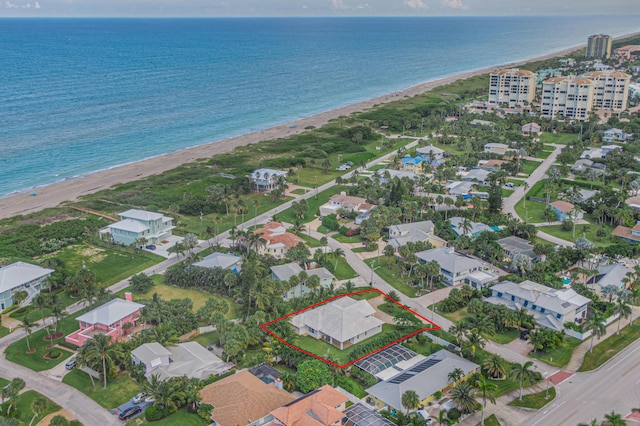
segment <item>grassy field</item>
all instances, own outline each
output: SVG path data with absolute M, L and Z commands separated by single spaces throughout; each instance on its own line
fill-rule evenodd
M 336 234 L 331 236 L 334 239 L 339 242 L 344 243 L 359 243 L 363 241 L 361 236 L 359 235 L 351 236 L 347 236 L 337 233 Z
M 291 193 L 297 195 L 302 195 L 308 192 L 311 189 L 297 188 L 299 189 L 292 190 Z
M 83 268 L 83 264 L 95 274 L 95 281 L 102 287 L 107 287 L 142 271 L 164 260 L 161 256 L 156 255 L 146 251 L 140 253 L 134 254 L 132 250 L 116 246 L 106 249 L 88 244 L 79 244 L 62 249 L 55 256 L 64 262 L 69 271 L 74 272 Z
M 637 322 L 632 325 L 628 325 L 620 330 L 620 335 L 614 334 L 608 337 L 595 346 L 592 353 L 587 352 L 582 365 L 578 370 L 580 372 L 591 371 L 597 368 L 613 357 L 640 337 L 640 323 Z
M 334 260 L 331 260 L 327 265 L 327 269 L 334 274 L 337 280 L 346 280 L 354 278 L 358 276 L 352 267 L 347 263 L 346 259 L 340 257 L 337 262 L 337 267 L 333 268 L 336 264 Z
M 516 329 L 510 329 L 502 333 L 486 334 L 487 338 L 500 344 L 507 344 L 513 341 L 519 337 L 520 332 Z
M 540 137 L 540 139 L 543 144 L 547 144 L 551 143 L 556 144 L 561 144 L 566 145 L 575 142 L 579 140 L 579 135 L 575 134 L 565 133 L 560 133 L 556 134 L 545 132 Z
M 416 297 L 416 292 L 420 290 L 416 287 L 408 285 L 408 277 L 402 277 L 399 268 L 393 264 L 389 270 L 387 260 L 381 256 L 379 266 L 376 258 L 371 258 L 364 261 L 371 267 L 375 265 L 375 273 L 397 290 L 409 297 Z
M 592 224 L 588 225 L 576 225 L 575 236 L 573 234 L 573 230 L 566 231 L 562 229 L 562 225 L 556 225 L 544 226 L 537 228 L 540 230 L 562 239 L 569 241 L 574 241 L 579 238 L 585 237 L 592 242 L 598 247 L 605 247 L 616 243 L 616 241 L 612 240 L 608 237 L 600 238 L 596 239 L 595 235 L 596 229 L 602 226 L 607 231 L 607 235 L 611 235 L 614 228 L 608 224 L 601 225 L 597 224 Z M 584 220 L 593 220 L 587 214 Z
M 160 426 L 173 426 L 177 425 L 184 426 L 201 426 L 206 425 L 209 423 L 196 414 L 188 412 L 186 408 L 183 408 L 161 420 L 150 422 L 145 421 L 141 424 L 138 419 L 131 420 L 128 424 L 134 425 L 145 424 Z
M 545 159 L 549 157 L 550 154 L 551 156 L 552 151 L 539 151 L 535 156 L 536 158 Z
M 201 334 L 195 337 L 193 340 L 199 343 L 203 346 L 206 347 L 211 343 L 218 344 L 219 340 L 218 332 L 216 331 L 211 331 L 213 332 L 205 333 Z
M 340 364 L 344 364 L 349 362 L 348 353 L 358 346 L 366 344 L 369 339 L 351 346 L 342 351 L 340 349 L 328 343 L 309 336 L 295 336 L 295 337 L 292 343 L 293 344 L 305 350 L 321 357 L 328 357 Z M 382 327 L 383 331 L 374 337 L 379 337 L 392 332 L 396 330 L 396 325 L 384 324 Z
M 508 405 L 511 406 L 521 407 L 535 409 L 539 409 L 543 407 L 555 399 L 556 395 L 555 387 L 550 387 L 548 391 L 548 398 L 544 398 L 547 394 L 547 390 L 536 393 L 523 395 L 523 400 L 521 401 L 517 398 L 510 402 Z
M 536 202 L 529 200 L 526 201 L 526 209 L 524 199 L 521 199 L 515 206 L 516 213 L 518 214 L 523 221 L 528 218 L 527 222 L 532 223 L 542 223 L 547 221 L 544 217 L 545 204 L 540 202 Z
M 59 411 L 61 408 L 52 401 L 35 391 L 31 390 L 27 390 L 19 395 L 16 401 L 16 407 L 18 414 L 18 419 L 21 425 L 30 425 L 33 419 L 33 425 L 37 425 L 39 421 L 49 414 Z M 38 415 L 34 420 L 33 416 L 34 414 L 31 408 L 32 403 L 37 398 L 44 398 L 47 402 L 46 410 Z M 2 411 L 4 412 L 9 403 L 8 400 L 2 404 Z
M 539 167 L 541 163 L 539 162 L 534 161 L 530 160 L 524 160 L 523 162 L 523 166 L 522 173 L 528 174 L 529 175 L 532 173 Z
M 328 189 L 317 194 L 318 195 L 307 199 L 308 210 L 301 222 L 303 223 L 307 223 L 313 220 L 319 212 L 319 207 L 327 202 L 332 195 L 338 194 L 342 191 L 344 191 L 344 187 L 336 185 Z M 297 220 L 291 207 L 275 214 L 277 220 L 289 223 L 293 223 Z
M 496 416 L 494 415 L 496 414 L 492 414 L 492 415 L 486 418 L 484 424 L 484 426 L 501 426 L 501 425 Z
M 311 248 L 315 248 L 322 247 L 322 245 L 319 240 L 316 239 L 304 233 L 297 233 L 296 235 L 303 239 L 308 247 Z
M 189 298 L 193 301 L 193 311 L 197 311 L 200 307 L 204 306 L 206 302 L 209 298 L 220 299 L 224 299 L 229 304 L 229 312 L 224 316 L 230 319 L 237 318 L 237 305 L 233 300 L 227 297 L 219 296 L 193 289 L 187 289 L 175 287 L 164 284 L 160 284 L 156 283 L 149 292 L 140 294 L 138 293 L 133 293 L 133 297 L 134 301 L 153 298 L 152 297 L 155 292 L 164 300 L 169 300 Z M 153 276 L 159 279 L 163 279 L 159 276 Z
M 540 360 L 550 365 L 560 368 L 564 367 L 569 361 L 575 347 L 582 343 L 578 339 L 570 337 L 565 337 L 565 340 L 561 347 L 548 353 L 542 353 L 530 352 L 529 356 Z
M 105 408 L 110 409 L 115 408 L 127 401 L 143 389 L 139 384 L 129 377 L 128 373 L 121 373 L 114 379 L 109 382 L 105 389 L 99 379 L 95 379 L 96 387 L 94 391 L 89 375 L 77 369 L 74 369 L 64 376 L 62 382 L 77 389 Z

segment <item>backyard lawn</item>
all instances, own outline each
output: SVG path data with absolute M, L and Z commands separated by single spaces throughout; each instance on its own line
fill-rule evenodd
M 94 379 L 96 386 L 94 390 L 89 374 L 77 369 L 74 369 L 64 376 L 62 382 L 77 389 L 105 408 L 109 409 L 113 409 L 126 402 L 133 396 L 142 391 L 142 387 L 135 381 L 129 377 L 128 373 L 124 372 L 120 373 L 116 378 L 109 381 L 107 388 L 103 387 L 101 380 Z
M 581 341 L 572 337 L 566 337 L 560 348 L 547 353 L 530 352 L 529 356 L 540 360 L 550 365 L 560 368 L 564 367 L 569 361 L 575 347 L 579 345 Z
M 421 290 L 417 287 L 408 285 L 409 277 L 402 277 L 400 270 L 397 266 L 392 264 L 389 270 L 387 260 L 381 255 L 379 267 L 377 262 L 377 258 L 371 258 L 364 261 L 371 267 L 375 265 L 375 273 L 397 290 L 409 297 L 416 297 L 416 293 Z M 366 279 L 370 277 L 363 277 Z
M 628 325 L 621 329 L 619 335 L 615 334 L 609 336 L 594 347 L 592 353 L 587 352 L 582 365 L 578 370 L 580 372 L 591 371 L 597 368 L 603 364 L 621 351 L 640 337 L 640 323 L 637 322 L 632 325 Z
M 339 257 L 337 263 L 337 267 L 333 268 L 336 264 L 334 260 L 330 260 L 327 265 L 327 269 L 334 274 L 337 280 L 346 280 L 354 278 L 358 276 L 352 267 L 347 263 L 346 259 Z
M 517 398 L 510 402 L 508 405 L 511 406 L 521 407 L 535 409 L 539 409 L 543 407 L 553 400 L 556 396 L 556 392 L 554 387 L 549 387 L 548 392 L 548 398 L 544 398 L 547 394 L 546 390 L 536 393 L 523 395 L 523 400 L 521 401 Z
M 194 338 L 191 340 L 193 340 L 199 343 L 203 346 L 206 347 L 211 343 L 217 344 L 219 343 L 219 339 L 218 332 L 216 331 L 211 331 L 213 332 L 204 333 L 200 334 Z
M 310 189 L 299 188 L 292 191 L 291 190 L 291 194 L 300 195 L 302 195 L 308 192 Z
M 35 425 L 46 416 L 60 410 L 60 407 L 52 401 L 35 391 L 31 390 L 28 390 L 21 393 L 16 400 L 16 408 L 18 415 L 18 419 L 21 425 L 28 425 L 33 424 Z M 38 415 L 34 420 L 33 417 L 34 414 L 31 408 L 32 403 L 37 398 L 44 398 L 47 402 L 46 410 Z M 9 402 L 7 401 L 2 404 L 2 411 L 5 412 Z
M 344 191 L 344 187 L 337 185 L 335 185 L 316 195 L 307 199 L 308 210 L 301 222 L 303 223 L 307 223 L 313 220 L 319 212 L 319 207 L 327 202 L 332 195 L 338 194 L 342 191 Z M 291 207 L 275 214 L 277 220 L 289 223 L 293 223 L 297 220 Z

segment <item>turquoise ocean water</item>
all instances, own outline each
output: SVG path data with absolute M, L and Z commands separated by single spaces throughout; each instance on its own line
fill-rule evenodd
M 142 159 L 254 131 L 453 74 L 534 57 L 586 42 L 587 35 L 604 32 L 615 36 L 640 30 L 638 16 L 606 17 L 343 18 L 176 19 L 0 19 L 0 196 Z

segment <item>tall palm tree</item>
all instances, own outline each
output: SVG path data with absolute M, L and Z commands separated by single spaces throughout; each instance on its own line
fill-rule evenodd
M 531 384 L 535 379 L 535 372 L 531 369 L 534 365 L 533 361 L 528 361 L 522 364 L 516 363 L 512 364 L 511 369 L 509 375 L 515 379 L 520 381 L 520 389 L 519 400 L 522 401 L 524 384 L 525 380 L 528 380 Z
M 35 419 L 47 409 L 48 403 L 47 399 L 42 397 L 38 397 L 33 400 L 30 407 L 33 413 L 34 413 L 29 425 L 30 426 L 32 425 Z
M 112 367 L 115 363 L 115 362 L 123 357 L 123 352 L 118 344 L 111 344 L 111 339 L 109 336 L 102 334 L 96 334 L 82 346 L 78 352 L 89 367 L 95 368 L 100 363 L 102 367 L 103 385 L 105 389 L 107 385 L 108 369 Z
M 455 406 L 463 412 L 467 413 L 473 411 L 476 407 L 477 402 L 474 396 L 473 388 L 467 382 L 461 383 L 450 391 L 450 396 Z
M 605 414 L 604 419 L 603 423 L 602 421 L 602 426 L 623 426 L 627 425 L 627 423 L 624 419 L 621 414 L 617 413 L 612 410 L 609 414 Z
M 25 315 L 20 322 L 16 327 L 24 330 L 26 334 L 26 339 L 28 350 L 28 352 L 31 352 L 29 337 L 30 337 L 32 330 L 37 324 L 36 322 L 30 319 L 28 314 L 25 314 Z
M 614 311 L 619 314 L 617 329 L 616 334 L 619 335 L 620 331 L 620 325 L 622 317 L 627 318 L 632 314 L 632 308 L 625 297 L 619 296 L 616 301 L 615 308 L 614 306 Z
M 406 411 L 407 415 L 411 410 L 414 410 L 418 408 L 420 401 L 418 394 L 413 390 L 407 390 L 402 394 L 401 398 L 401 402 Z
M 496 403 L 495 393 L 499 387 L 494 383 L 493 383 L 486 378 L 480 375 L 480 378 L 476 381 L 475 386 L 478 389 L 477 394 L 482 397 L 481 416 L 481 420 L 480 425 L 484 425 L 484 417 L 486 404 L 487 400 L 494 404 Z
M 178 336 L 173 326 L 169 323 L 162 323 L 152 329 L 152 334 L 151 339 L 156 342 L 164 346 L 175 346 L 178 342 Z
M 590 347 L 589 352 L 592 353 L 593 347 L 594 339 L 597 335 L 598 339 L 599 339 L 606 334 L 606 330 L 605 321 L 604 315 L 597 311 L 593 311 L 592 315 L 589 319 L 585 325 L 585 330 L 592 330 L 592 335 Z
M 156 375 L 152 375 L 147 383 L 145 383 L 145 390 L 155 398 L 154 405 L 161 407 L 166 411 L 171 412 L 178 408 L 178 401 L 183 398 L 183 394 L 177 386 L 179 379 L 172 379 L 162 380 Z
M 482 366 L 487 373 L 493 378 L 499 378 L 503 377 L 506 373 L 506 368 L 503 359 L 499 356 L 495 354 L 491 354 L 482 361 Z
M 16 407 L 17 398 L 19 394 L 25 387 L 25 381 L 21 378 L 13 378 L 8 387 L 8 391 L 7 396 L 9 400 L 9 405 L 7 408 L 7 415 L 11 412 L 12 408 Z

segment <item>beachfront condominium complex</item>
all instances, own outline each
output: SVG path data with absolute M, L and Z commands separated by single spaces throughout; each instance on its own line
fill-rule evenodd
M 548 118 L 554 118 L 563 117 L 583 121 L 587 119 L 592 110 L 608 110 L 618 113 L 626 109 L 629 90 L 630 76 L 624 73 L 615 71 L 598 71 L 588 73 L 581 77 L 567 76 L 551 78 L 543 81 L 541 105 L 541 115 Z
M 582 121 L 587 119 L 592 108 L 594 92 L 594 85 L 592 81 L 587 78 L 576 77 L 572 76 L 565 76 L 561 77 L 555 77 L 545 80 L 542 87 L 542 96 L 540 108 L 541 116 L 549 118 L 568 118 Z
M 616 71 L 594 71 L 583 75 L 594 83 L 593 109 L 603 109 L 612 110 L 616 112 L 621 112 L 627 107 L 627 103 L 631 76 L 625 73 Z
M 600 35 L 593 35 L 589 36 L 588 41 L 586 53 L 586 58 L 595 58 L 606 59 L 610 58 L 612 50 L 612 37 L 608 35 L 598 34 Z
M 490 73 L 489 103 L 496 104 L 506 104 L 511 108 L 524 105 L 533 101 L 535 97 L 536 81 L 536 74 L 530 71 L 515 68 L 511 69 L 503 69 Z

